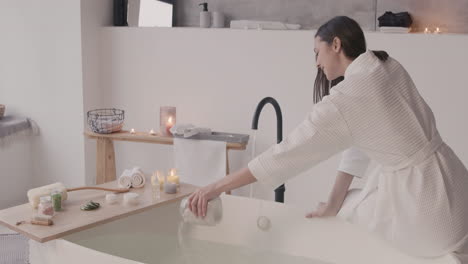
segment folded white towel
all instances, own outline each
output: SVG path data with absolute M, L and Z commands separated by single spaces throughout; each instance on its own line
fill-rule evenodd
M 146 181 L 145 176 L 141 169 L 139 167 L 135 167 L 132 169 L 131 176 L 131 184 L 133 188 L 142 188 L 145 184 Z
M 206 134 L 210 135 L 212 132 L 210 128 L 196 127 L 194 125 L 190 124 L 175 124 L 170 130 L 171 133 L 176 136 L 182 136 L 185 138 L 189 138 L 196 135 L 202 134 Z
M 410 33 L 408 32 L 412 29 L 411 28 L 403 27 L 379 27 L 380 31 L 386 33 Z
M 213 182 L 226 176 L 226 142 L 222 141 L 198 140 L 174 138 L 174 156 L 175 166 L 179 175 L 181 182 L 187 183 L 198 186 L 204 186 Z
M 266 21 L 246 20 L 231 20 L 230 24 L 230 28 L 237 29 L 260 29 L 281 30 L 297 30 L 301 28 L 301 24 L 289 24 L 277 21 Z
M 132 170 L 130 170 L 126 169 L 126 171 L 125 169 L 119 178 L 118 181 L 118 186 L 121 188 L 128 188 L 132 187 Z

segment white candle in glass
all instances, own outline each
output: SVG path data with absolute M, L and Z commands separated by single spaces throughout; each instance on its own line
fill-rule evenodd
M 177 185 L 181 184 L 180 183 L 179 181 L 179 177 L 176 173 L 176 169 L 171 169 L 169 172 L 168 179 L 167 177 L 168 182 L 171 182 L 176 184 Z

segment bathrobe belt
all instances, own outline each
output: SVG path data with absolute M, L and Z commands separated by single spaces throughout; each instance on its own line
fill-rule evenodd
M 382 170 L 385 172 L 397 171 L 400 170 L 410 167 L 415 166 L 421 163 L 428 158 L 437 151 L 439 147 L 443 144 L 443 140 L 438 133 L 433 136 L 433 137 L 424 147 L 408 158 L 404 161 L 399 164 L 391 166 L 383 166 Z

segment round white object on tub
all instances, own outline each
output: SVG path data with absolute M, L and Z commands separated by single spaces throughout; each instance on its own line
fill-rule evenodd
M 139 202 L 139 194 L 131 192 L 127 192 L 129 193 L 125 193 L 123 197 L 124 203 L 126 205 L 137 205 Z
M 264 231 L 265 231 L 269 230 L 271 226 L 271 222 L 269 218 L 265 216 L 259 216 L 257 220 L 257 224 L 258 228 Z

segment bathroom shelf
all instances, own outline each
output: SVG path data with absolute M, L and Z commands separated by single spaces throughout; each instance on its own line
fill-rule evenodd
M 143 132 L 130 133 L 129 131 L 124 131 L 108 134 L 102 134 L 94 133 L 90 131 L 87 131 L 83 133 L 89 138 L 98 140 L 97 141 L 96 170 L 96 184 L 100 184 L 116 180 L 116 176 L 115 153 L 113 143 L 114 140 L 121 141 L 137 142 L 146 143 L 159 144 L 172 145 L 174 137 L 170 136 L 163 136 L 159 134 L 153 135 Z M 227 150 L 226 153 L 226 173 L 229 174 L 229 167 L 228 150 L 245 150 L 247 144 L 235 143 L 226 143 Z
M 133 188 L 129 191 L 138 193 L 140 201 L 138 205 L 129 206 L 125 206 L 121 204 L 107 205 L 105 201 L 105 196 L 108 192 L 93 190 L 85 190 L 72 192 L 68 193 L 68 199 L 63 202 L 64 210 L 59 212 L 53 217 L 54 225 L 50 226 L 45 226 L 26 224 L 16 225 L 16 222 L 25 220 L 28 221 L 33 216 L 34 211 L 29 203 L 2 210 L 0 210 L 0 224 L 1 224 L 34 240 L 42 243 L 59 238 L 87 229 L 119 219 L 146 211 L 151 209 L 157 207 L 180 200 L 192 193 L 197 187 L 189 184 L 181 183 L 178 193 L 172 194 L 168 194 L 161 192 L 159 199 L 153 199 L 152 185 L 148 183 L 142 188 L 137 189 Z M 79 207 L 90 200 L 100 203 L 101 207 L 94 211 L 82 211 Z M 116 180 L 105 184 L 97 185 L 101 187 L 115 188 L 119 185 Z M 120 202 L 124 194 L 118 194 Z

